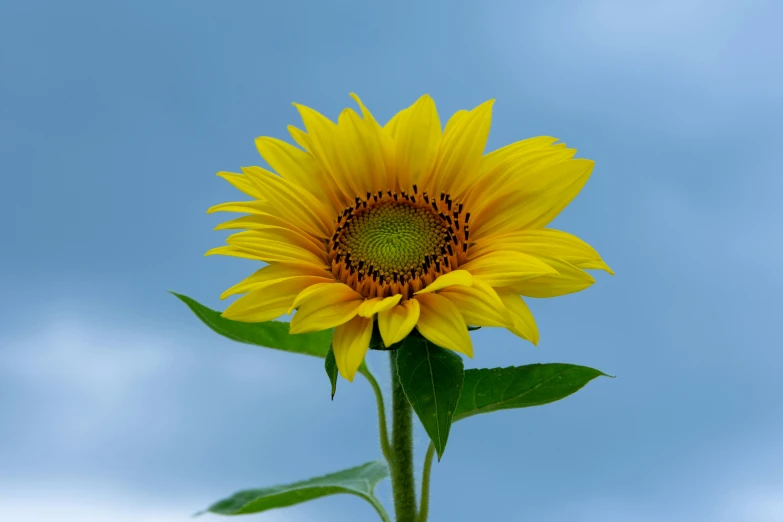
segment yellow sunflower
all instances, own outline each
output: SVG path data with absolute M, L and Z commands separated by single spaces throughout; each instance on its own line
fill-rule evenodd
M 469 111 L 457 111 L 443 129 L 433 99 L 426 95 L 381 126 L 353 93 L 362 115 L 347 107 L 335 123 L 307 106 L 295 104 L 307 132 L 289 125 L 288 131 L 300 148 L 268 136 L 255 140 L 261 156 L 276 173 L 257 167 L 243 167 L 241 173 L 217 173 L 252 200 L 220 204 L 208 210 L 249 214 L 220 225 L 216 229 L 243 229 L 227 238 L 227 244 L 206 253 L 243 257 L 268 263 L 252 275 L 223 293 L 221 297 L 244 294 L 223 312 L 223 317 L 244 322 L 264 322 L 297 310 L 289 326 L 292 334 L 335 328 L 331 342 L 340 375 L 351 381 L 367 352 L 375 319 L 386 347 L 403 340 L 415 328 L 433 344 L 474 356 L 467 325 L 503 327 L 536 345 L 539 331 L 523 297 L 552 297 L 583 290 L 595 281 L 584 269 L 611 270 L 592 247 L 572 234 L 544 227 L 577 195 L 591 174 L 593 161 L 573 158 L 576 151 L 550 137 L 533 137 L 484 154 L 491 123 L 493 99 Z

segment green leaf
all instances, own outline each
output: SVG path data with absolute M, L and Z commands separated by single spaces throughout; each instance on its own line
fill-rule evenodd
M 260 323 L 247 323 L 230 320 L 222 317 L 220 313 L 209 308 L 186 296 L 171 292 L 191 309 L 201 321 L 217 333 L 234 341 L 277 349 L 290 352 L 320 357 L 325 357 L 329 351 L 332 334 L 332 330 L 327 330 L 309 333 L 293 335 L 289 333 L 289 322 L 271 321 Z
M 397 354 L 397 371 L 400 382 L 407 398 L 423 425 L 438 453 L 439 461 L 445 449 L 453 415 L 459 399 L 465 373 L 461 357 L 452 351 L 441 348 L 422 337 L 407 336 Z
M 233 515 L 257 513 L 272 509 L 290 506 L 334 494 L 353 494 L 367 500 L 378 512 L 382 519 L 388 520 L 388 516 L 374 494 L 374 490 L 378 483 L 388 476 L 388 468 L 384 462 L 374 461 L 349 469 L 319 477 L 286 485 L 276 486 L 260 489 L 244 490 L 214 504 L 205 511 L 223 515 Z
M 333 401 L 336 390 L 338 374 L 338 370 L 335 357 L 331 345 L 325 359 L 325 369 L 331 383 L 331 397 Z
M 576 392 L 596 377 L 608 375 L 596 369 L 570 364 L 552 363 L 550 364 L 536 364 L 516 367 L 485 369 L 472 369 L 465 372 L 464 386 L 454 416 L 456 421 L 473 415 L 507 409 L 537 406 L 557 401 Z

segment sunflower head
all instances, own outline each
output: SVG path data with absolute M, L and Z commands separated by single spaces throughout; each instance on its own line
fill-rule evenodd
M 223 224 L 217 229 L 241 229 L 227 239 L 227 245 L 207 252 L 253 259 L 267 264 L 221 296 L 244 294 L 222 313 L 226 318 L 250 322 L 268 321 L 296 310 L 290 326 L 291 334 L 334 328 L 332 343 L 338 369 L 345 378 L 352 380 L 368 349 L 375 324 L 386 347 L 403 340 L 413 329 L 433 343 L 472 356 L 473 351 L 467 325 L 503 327 L 536 344 L 539 331 L 522 297 L 552 297 L 582 290 L 595 281 L 584 269 L 610 270 L 593 248 L 573 235 L 545 227 L 579 192 L 592 171 L 593 161 L 573 158 L 575 151 L 549 137 L 528 138 L 484 155 L 491 120 L 492 100 L 469 111 L 457 111 L 442 130 L 434 102 L 426 95 L 381 126 L 356 96 L 362 115 L 346 108 L 335 123 L 309 108 L 297 104 L 306 131 L 288 127 L 296 146 L 267 136 L 256 139 L 257 149 L 275 172 L 256 167 L 244 167 L 241 173 L 218 173 L 252 199 L 221 204 L 210 209 L 248 214 Z

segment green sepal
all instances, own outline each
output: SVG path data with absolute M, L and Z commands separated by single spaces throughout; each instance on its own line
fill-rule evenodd
M 599 376 L 610 376 L 598 370 L 583 366 L 559 363 L 549 363 L 503 368 L 481 369 L 470 369 L 465 372 L 463 389 L 454 414 L 455 421 L 474 415 L 502 410 L 535 406 L 551 403 L 571 395 Z
M 407 398 L 417 415 L 435 447 L 440 461 L 446 446 L 454 412 L 458 402 L 463 385 L 464 367 L 462 359 L 457 353 L 440 347 L 420 336 L 409 336 L 402 342 L 402 346 L 397 353 L 397 371 L 398 377 Z
M 359 466 L 323 476 L 289 484 L 264 488 L 239 491 L 230 497 L 219 501 L 208 508 L 205 512 L 226 515 L 234 515 L 258 513 L 272 509 L 290 506 L 334 494 L 352 494 L 363 498 L 374 507 L 383 520 L 387 520 L 384 509 L 373 493 L 378 483 L 388 476 L 388 466 L 379 460 Z
M 333 351 L 331 345 L 325 358 L 325 370 L 330 380 L 331 386 L 331 398 L 333 401 L 336 391 L 337 382 L 338 374 L 338 370 L 335 357 Z

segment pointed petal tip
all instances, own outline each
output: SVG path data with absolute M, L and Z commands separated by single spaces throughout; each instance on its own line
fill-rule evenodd
M 344 372 L 343 371 L 340 367 L 339 363 L 338 366 L 338 372 L 343 378 L 352 383 L 354 381 L 358 368 L 354 370 L 352 374 L 348 374 Z
M 491 98 L 482 103 L 477 106 L 474 110 L 478 109 L 485 110 L 492 110 L 495 102 L 496 100 L 495 98 Z

